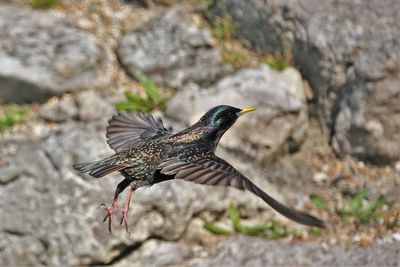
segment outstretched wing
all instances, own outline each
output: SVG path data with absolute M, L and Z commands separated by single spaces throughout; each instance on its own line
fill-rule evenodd
M 157 137 L 170 134 L 170 133 L 163 125 L 161 119 L 156 121 L 151 114 L 147 114 L 139 112 L 122 112 L 115 115 L 109 120 L 106 134 L 107 142 L 111 148 L 118 152 L 122 150 L 129 149 L 137 145 L 138 143 Z
M 241 190 L 248 190 L 260 197 L 268 204 L 277 211 L 288 218 L 299 223 L 311 226 L 324 227 L 324 222 L 308 214 L 291 209 L 285 206 L 277 201 L 254 184 L 224 160 L 214 155 L 198 159 L 188 162 L 178 159 L 169 159 L 161 163 L 158 168 L 161 174 L 168 175 L 174 175 L 176 179 L 182 179 L 202 184 L 213 185 L 233 186 Z

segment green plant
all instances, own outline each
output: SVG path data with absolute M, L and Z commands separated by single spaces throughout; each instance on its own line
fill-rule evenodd
M 232 20 L 227 16 L 221 17 L 217 16 L 212 19 L 212 30 L 213 34 L 217 39 L 222 40 L 228 40 L 232 38 L 235 32 L 235 29 Z
M 373 200 L 368 200 L 366 197 L 368 192 L 364 191 L 359 192 L 349 200 L 345 208 L 336 208 L 336 211 L 342 219 L 346 221 L 350 219 L 354 219 L 364 224 L 367 224 L 375 221 L 383 216 L 382 212 L 378 210 L 385 204 L 385 200 L 383 196 L 381 196 Z
M 319 237 L 321 236 L 323 232 L 322 229 L 316 228 L 310 228 L 312 229 L 308 229 L 308 234 L 312 237 Z
M 33 8 L 40 9 L 50 8 L 57 4 L 58 2 L 58 0 L 31 0 L 31 5 Z
M 290 66 L 290 65 L 286 59 L 284 57 L 280 56 L 270 56 L 268 57 L 267 57 L 266 61 L 265 61 L 267 65 L 268 65 L 272 68 L 278 71 L 282 71 L 286 68 Z
M 224 62 L 229 63 L 235 66 L 239 67 L 247 64 L 247 51 L 244 49 L 240 49 L 235 47 L 230 44 L 222 44 L 222 54 Z
M 221 235 L 232 235 L 232 232 L 229 230 L 217 225 L 217 224 L 209 222 L 207 222 L 204 224 L 204 228 L 208 230 L 210 232 L 214 234 Z
M 141 75 L 139 79 L 140 84 L 144 91 L 147 97 L 142 97 L 141 95 L 131 92 L 126 92 L 126 100 L 118 102 L 115 106 L 117 110 L 122 111 L 136 111 L 149 112 L 155 109 L 165 109 L 165 104 L 168 98 L 162 95 L 159 88 L 157 87 L 155 83 L 145 76 Z
M 16 124 L 21 123 L 26 119 L 26 115 L 29 113 L 29 109 L 25 107 L 21 107 L 14 105 L 6 105 L 0 107 L 0 132 L 5 130 L 5 129 L 13 127 Z
M 311 194 L 310 196 L 310 200 L 313 204 L 314 205 L 318 208 L 320 209 L 324 209 L 327 208 L 327 204 L 325 199 L 320 196 L 316 194 Z
M 206 222 L 204 226 L 207 230 L 215 234 L 222 235 L 230 235 L 239 233 L 252 236 L 256 236 L 268 239 L 275 239 L 285 237 L 293 233 L 287 229 L 284 225 L 277 221 L 272 220 L 266 224 L 258 224 L 251 226 L 243 226 L 241 223 L 241 218 L 240 214 L 237 209 L 235 205 L 230 205 L 228 211 L 228 215 L 230 220 L 232 224 L 232 229 L 227 229 L 216 224 L 211 222 Z

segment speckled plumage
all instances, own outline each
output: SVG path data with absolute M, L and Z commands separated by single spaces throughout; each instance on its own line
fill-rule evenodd
M 129 207 L 131 193 L 139 187 L 152 185 L 156 183 L 172 179 L 182 179 L 202 184 L 232 186 L 242 190 L 248 190 L 259 196 L 272 207 L 285 216 L 300 223 L 313 226 L 323 227 L 323 222 L 318 219 L 307 214 L 289 209 L 278 202 L 268 195 L 235 169 L 228 163 L 214 154 L 216 148 L 221 137 L 234 123 L 239 116 L 255 109 L 240 109 L 228 106 L 217 106 L 206 113 L 197 123 L 182 131 L 174 134 L 165 129 L 161 121 L 156 121 L 150 114 L 136 113 L 120 113 L 112 117 L 107 128 L 107 143 L 117 152 L 108 158 L 90 163 L 76 164 L 74 168 L 82 172 L 86 172 L 95 177 L 100 178 L 112 172 L 118 171 L 124 176 L 124 180 L 118 184 L 111 207 L 107 208 L 107 215 L 105 219 L 109 218 L 109 230 L 111 231 L 113 210 L 117 207 L 118 195 L 129 186 L 128 199 L 122 212 L 123 216 L 121 221 L 128 231 L 127 220 L 127 214 Z

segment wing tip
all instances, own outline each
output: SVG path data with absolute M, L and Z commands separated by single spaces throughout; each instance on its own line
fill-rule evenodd
M 322 228 L 326 228 L 326 225 L 324 221 L 317 218 L 307 213 L 295 210 L 287 207 L 273 198 L 254 184 L 251 181 L 244 177 L 242 178 L 243 187 L 248 190 L 254 193 L 266 202 L 270 206 L 282 215 L 291 220 L 304 225 L 312 226 Z
M 74 169 L 83 173 L 87 172 L 88 170 L 89 172 L 89 168 L 88 167 L 93 163 L 80 163 L 72 165 L 73 169 Z
M 300 221 L 300 220 L 296 222 L 306 225 L 316 227 L 324 229 L 326 229 L 326 225 L 325 221 L 324 221 L 313 216 L 309 214 L 304 213 L 302 214 L 306 217 L 304 219 Z

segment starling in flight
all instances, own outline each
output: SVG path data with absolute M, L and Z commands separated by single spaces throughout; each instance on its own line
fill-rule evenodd
M 105 207 L 107 213 L 104 221 L 108 220 L 108 228 L 111 233 L 114 210 L 118 208 L 118 196 L 128 187 L 126 203 L 121 210 L 122 214 L 121 222 L 129 233 L 127 218 L 132 192 L 143 186 L 150 186 L 156 183 L 172 179 L 179 179 L 207 185 L 233 186 L 241 190 L 247 190 L 257 195 L 278 212 L 292 220 L 305 225 L 320 227 L 324 227 L 324 222 L 308 214 L 290 209 L 274 199 L 258 187 L 228 163 L 214 154 L 216 148 L 221 137 L 235 122 L 240 116 L 255 109 L 251 108 L 239 109 L 231 106 L 221 105 L 213 108 L 203 115 L 198 122 L 188 128 L 177 133 L 172 133 L 164 127 L 161 120 L 156 121 L 151 115 L 138 112 L 120 113 L 112 117 L 107 128 L 107 143 L 117 152 L 113 155 L 98 161 L 73 165 L 75 169 L 94 177 L 99 178 L 116 171 L 120 172 L 124 178 L 117 186 L 112 203 L 109 207 Z

